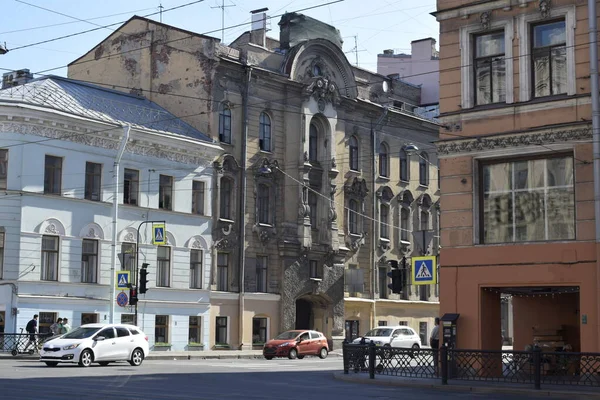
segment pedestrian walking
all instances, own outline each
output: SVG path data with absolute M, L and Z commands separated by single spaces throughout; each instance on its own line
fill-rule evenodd
M 50 326 L 50 330 L 51 330 L 53 336 L 58 335 L 60 335 L 62 331 L 62 326 L 63 318 L 58 318 L 56 322 Z
M 25 329 L 29 334 L 29 339 L 23 351 L 26 352 L 28 349 L 30 345 L 36 346 L 36 334 L 38 331 L 38 314 L 35 314 L 33 318 L 27 324 Z

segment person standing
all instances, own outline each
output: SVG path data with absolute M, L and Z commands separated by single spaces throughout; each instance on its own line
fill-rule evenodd
M 58 318 L 56 322 L 50 326 L 50 329 L 52 333 L 52 335 L 60 335 L 62 330 L 62 323 L 63 319 L 62 318 Z
M 63 318 L 61 333 L 64 334 L 68 333 L 71 329 L 71 327 L 68 323 L 68 318 Z
M 434 321 L 434 327 L 430 335 L 429 343 L 433 351 L 434 372 L 437 377 L 438 371 L 438 365 L 439 359 L 438 361 L 439 349 L 439 326 L 440 318 L 436 317 Z
M 36 342 L 36 335 L 38 331 L 38 314 L 35 314 L 33 318 L 27 324 L 25 329 L 29 334 L 29 339 L 23 351 L 26 352 L 30 345 L 33 345 L 35 350 Z

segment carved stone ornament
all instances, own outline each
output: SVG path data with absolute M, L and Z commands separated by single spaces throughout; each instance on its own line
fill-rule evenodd
M 355 177 L 350 185 L 344 185 L 344 191 L 346 194 L 355 196 L 361 199 L 365 198 L 369 191 L 367 188 L 366 180 Z
M 332 157 L 331 162 L 331 167 L 332 169 L 336 169 L 337 167 L 336 161 L 335 157 Z
M 201 244 L 200 240 L 196 239 L 196 241 L 195 239 L 191 246 L 194 249 L 201 249 L 202 247 L 202 242 Z
M 483 29 L 486 30 L 490 28 L 491 20 L 491 13 L 488 11 L 484 12 L 483 11 L 480 15 L 480 22 Z
M 542 18 L 548 18 L 550 14 L 551 2 L 550 0 L 539 0 L 539 8 Z
M 59 232 L 55 224 L 51 223 L 46 227 L 45 232 L 45 233 L 49 233 L 58 235 L 59 233 Z
M 309 156 L 308 151 L 304 151 L 303 156 L 303 158 L 304 162 L 308 162 L 309 160 Z
M 257 233 L 260 241 L 264 246 L 271 238 L 273 238 L 277 236 L 277 232 L 275 228 L 273 227 L 257 225 L 253 225 L 253 232 Z
M 301 218 L 305 218 L 309 216 L 309 214 L 310 210 L 308 205 L 301 203 L 299 205 L 298 212 L 298 216 Z
M 215 242 L 215 248 L 220 249 L 218 250 L 230 249 L 234 247 L 236 243 L 234 242 L 236 241 L 226 238 L 222 238 Z
M 366 239 L 366 235 L 363 231 L 358 238 L 354 235 L 348 235 L 347 238 L 346 242 L 349 248 L 354 252 L 358 251 L 363 244 L 364 246 Z
M 391 247 L 390 242 L 389 240 L 384 240 L 380 239 L 379 242 L 379 246 L 378 246 L 382 252 L 385 252 L 389 251 Z
M 132 232 L 128 232 L 123 239 L 124 242 L 136 242 L 136 238 L 135 238 L 133 233 Z
M 99 234 L 96 232 L 94 228 L 90 228 L 86 236 L 86 237 L 91 238 L 99 238 Z
M 540 133 L 523 134 L 514 136 L 510 136 L 491 138 L 482 138 L 470 140 L 463 140 L 438 144 L 438 153 L 443 155 L 465 153 L 477 151 L 503 149 L 536 145 L 585 140 L 589 140 L 593 137 L 591 128 L 584 128 L 578 129 Z
M 334 82 L 324 78 L 320 77 L 316 77 L 306 88 L 306 93 L 310 94 L 317 102 L 323 101 L 322 105 L 324 109 L 325 103 L 331 103 L 337 105 L 339 104 L 341 100 L 339 95 L 337 86 Z

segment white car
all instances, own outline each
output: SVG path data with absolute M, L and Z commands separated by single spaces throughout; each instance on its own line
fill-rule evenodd
M 385 327 L 379 327 L 371 330 L 364 335 L 365 343 L 369 344 L 372 340 L 377 346 L 388 346 L 402 348 L 407 348 L 420 349 L 421 345 L 421 341 L 420 338 L 413 329 L 407 326 L 387 326 Z M 362 341 L 360 337 L 353 341 L 353 344 L 358 344 Z
M 149 353 L 149 345 L 147 336 L 137 326 L 122 324 L 87 324 L 75 329 L 68 333 L 44 343 L 40 355 L 40 361 L 45 362 L 47 366 L 54 367 L 61 363 L 77 363 L 83 367 L 87 367 L 94 363 L 98 363 L 103 366 L 107 365 L 111 362 L 122 361 L 127 361 L 133 366 L 140 366 L 144 359 Z

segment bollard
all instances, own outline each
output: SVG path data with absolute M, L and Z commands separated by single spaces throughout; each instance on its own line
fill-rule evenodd
M 376 352 L 376 348 L 375 344 L 372 340 L 369 344 L 368 348 L 369 362 L 369 376 L 370 380 L 375 378 L 375 374 Z
M 349 362 L 348 355 L 347 340 L 344 340 L 344 341 L 342 344 L 343 362 L 344 374 L 348 374 L 349 372 Z
M 448 351 L 446 346 L 442 346 L 440 349 L 441 365 L 441 377 L 442 385 L 447 385 L 448 383 Z

